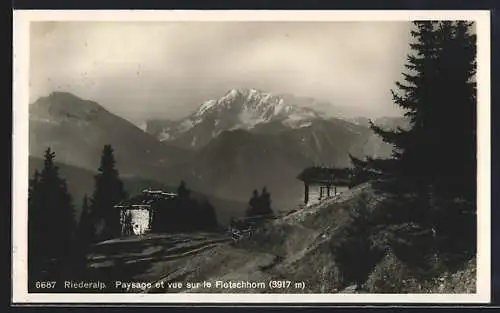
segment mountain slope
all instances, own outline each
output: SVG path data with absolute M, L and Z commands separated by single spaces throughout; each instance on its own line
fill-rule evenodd
M 44 151 L 48 146 L 57 153 L 58 160 L 64 163 L 87 169 L 94 169 L 98 167 L 102 149 L 105 144 L 111 144 L 115 151 L 115 156 L 121 171 L 124 175 L 138 175 L 153 178 L 162 178 L 161 172 L 163 168 L 190 157 L 190 152 L 163 144 L 131 123 L 109 112 L 95 102 L 81 99 L 69 93 L 55 92 L 46 97 L 40 98 L 34 103 L 30 104 L 29 121 L 29 143 L 30 155 L 39 157 L 43 156 Z
M 302 183 L 295 176 L 307 166 L 318 165 L 343 167 L 350 166 L 349 153 L 358 157 L 370 156 L 389 157 L 393 148 L 373 133 L 368 124 L 337 118 L 329 118 L 308 107 L 318 107 L 314 99 L 264 92 L 253 89 L 237 90 L 233 89 L 217 100 L 206 101 L 195 111 L 185 118 L 178 121 L 149 121 L 147 131 L 167 143 L 195 150 L 196 154 L 192 159 L 169 169 L 167 176 L 186 180 L 198 189 L 222 197 L 239 201 L 247 201 L 253 189 L 266 187 L 271 191 L 275 208 L 279 210 L 288 210 L 302 201 L 293 195 L 301 194 Z
M 370 139 L 371 130 L 339 119 L 319 120 L 309 126 L 283 131 L 260 133 L 240 129 L 223 132 L 204 147 L 199 150 L 192 161 L 178 166 L 168 174 L 173 177 L 182 177 L 198 189 L 217 196 L 238 201 L 247 201 L 255 188 L 259 189 L 265 186 L 271 192 L 274 208 L 278 210 L 289 210 L 301 202 L 303 185 L 296 177 L 304 168 L 313 165 L 321 165 L 339 167 L 350 167 L 349 153 L 359 157 L 365 155 L 373 155 Z
M 184 284 L 178 288 L 152 288 L 144 290 L 132 290 L 128 292 L 148 291 L 152 293 L 175 292 L 204 293 L 324 293 L 355 293 L 386 294 L 472 293 L 476 291 L 476 265 L 474 259 L 465 262 L 457 272 L 429 274 L 419 268 L 409 267 L 407 262 L 402 261 L 395 252 L 377 243 L 374 248 L 381 251 L 377 258 L 364 259 L 354 253 L 351 258 L 370 265 L 356 284 L 346 277 L 345 270 L 341 265 L 342 256 L 338 254 L 338 248 L 349 243 L 345 234 L 357 227 L 354 214 L 362 202 L 367 208 L 367 215 L 376 214 L 385 196 L 375 192 L 368 183 L 356 187 L 335 198 L 330 199 L 318 204 L 263 223 L 253 231 L 251 235 L 232 243 L 221 242 L 222 235 L 195 234 L 188 238 L 176 236 L 152 236 L 141 239 L 127 238 L 120 241 L 111 241 L 95 247 L 89 257 L 90 273 L 95 280 L 109 277 L 111 281 L 122 278 L 124 272 L 128 275 L 126 279 L 130 281 L 161 282 L 168 283 L 180 281 L 194 282 L 209 281 L 238 282 L 247 281 L 252 282 L 291 281 L 287 289 L 279 288 L 271 289 L 269 285 L 243 284 L 237 289 L 222 285 L 218 286 L 191 288 Z M 118 269 L 114 270 L 117 263 L 116 255 L 127 256 L 127 262 L 120 263 Z M 186 243 L 196 243 L 196 246 L 186 247 Z M 358 271 L 357 262 L 351 267 Z M 396 288 L 386 288 L 394 283 Z M 110 273 L 115 276 L 104 276 Z
M 385 116 L 387 117 L 382 117 L 371 120 L 374 124 L 383 128 L 391 129 L 395 129 L 399 127 L 406 129 L 410 126 L 408 118 L 403 117 L 399 117 L 395 116 L 393 117 Z M 369 119 L 365 117 L 359 117 L 353 118 L 348 120 L 358 125 L 368 127 L 370 126 Z
M 376 241 L 369 248 L 378 250 L 377 257 L 367 259 L 355 254 L 349 255 L 349 269 L 359 271 L 361 265 L 367 266 L 355 282 L 346 275 L 345 260 L 339 252 L 339 247 L 348 246 L 352 241 L 346 240 L 346 234 L 359 226 L 353 213 L 359 210 L 360 203 L 367 205 L 366 215 L 376 214 L 384 197 L 366 184 L 352 189 L 337 197 L 272 220 L 263 221 L 247 235 L 234 242 L 226 233 L 210 234 L 206 233 L 149 235 L 141 238 L 131 237 L 107 241 L 94 246 L 88 257 L 88 269 L 84 276 L 89 280 L 107 281 L 113 287 L 116 280 L 150 282 L 152 286 L 126 288 L 106 288 L 104 292 L 187 293 L 272 293 L 301 294 L 308 293 L 335 294 L 339 293 L 380 294 L 471 294 L 476 292 L 476 272 L 477 266 L 475 258 L 465 261 L 456 269 L 429 270 L 428 266 L 416 266 L 401 259 L 401 254 Z M 193 282 L 213 281 L 211 286 L 200 284 L 193 288 Z M 266 283 L 271 281 L 283 283 L 282 287 Z M 358 233 L 362 240 L 367 240 L 366 234 Z M 238 284 L 238 288 L 231 287 L 229 283 Z M 436 259 L 431 267 L 440 264 Z M 176 284 L 181 280 L 189 283 Z M 153 287 L 157 282 L 159 287 Z

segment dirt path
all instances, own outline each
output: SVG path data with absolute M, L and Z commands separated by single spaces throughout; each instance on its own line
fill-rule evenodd
M 104 281 L 109 285 L 109 291 L 133 291 L 137 292 L 136 288 L 116 288 L 117 282 L 155 282 L 160 280 L 169 272 L 169 268 L 181 268 L 181 263 L 195 255 L 222 245 L 226 245 L 234 240 L 227 234 L 197 233 L 195 234 L 164 234 L 144 236 L 142 238 L 136 237 L 121 238 L 100 243 L 94 246 L 88 257 L 88 277 Z

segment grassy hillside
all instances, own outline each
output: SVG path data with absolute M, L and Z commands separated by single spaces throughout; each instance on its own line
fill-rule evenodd
M 105 242 L 96 246 L 89 257 L 90 278 L 101 281 L 106 276 L 112 281 L 117 277 L 124 280 L 123 273 L 127 273 L 126 280 L 152 282 L 162 281 L 166 285 L 171 282 L 226 281 L 247 281 L 258 282 L 277 281 L 304 282 L 298 287 L 293 283 L 286 289 L 271 289 L 268 285 L 238 289 L 228 287 L 187 289 L 186 285 L 175 290 L 154 289 L 148 292 L 171 292 L 230 293 L 234 292 L 249 293 L 448 293 L 474 293 L 476 283 L 476 266 L 474 258 L 464 262 L 456 269 L 443 268 L 428 275 L 430 271 L 402 259 L 399 252 L 384 248 L 383 240 L 375 240 L 374 244 L 380 252 L 375 257 L 362 253 L 364 240 L 372 236 L 358 236 L 354 242 L 348 234 L 358 227 L 353 212 L 358 211 L 361 199 L 366 205 L 365 215 L 371 215 L 383 206 L 384 195 L 376 195 L 370 185 L 366 184 L 352 189 L 335 198 L 328 199 L 319 204 L 298 210 L 262 225 L 249 236 L 233 243 L 222 234 L 156 235 L 147 237 Z M 347 259 L 338 247 L 347 247 L 351 253 Z M 442 266 L 438 261 L 431 263 L 431 267 L 438 269 Z

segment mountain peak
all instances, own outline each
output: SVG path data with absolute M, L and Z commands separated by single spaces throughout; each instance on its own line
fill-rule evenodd
M 287 104 L 285 100 L 280 95 L 264 91 L 254 88 L 245 88 L 243 89 L 232 89 L 228 91 L 220 98 L 216 100 L 210 100 L 203 103 L 193 115 L 198 118 L 208 115 L 216 115 L 224 111 L 230 111 L 231 114 L 238 115 L 242 122 L 258 123 L 268 121 L 274 117 L 281 115 L 285 115 L 297 111 L 305 111 L 292 104 Z
M 69 92 L 61 91 L 55 91 L 46 96 L 40 98 L 30 105 L 30 117 L 34 118 L 39 117 L 53 117 L 57 119 L 59 117 L 73 117 L 85 119 L 88 119 L 99 112 L 106 111 L 103 107 L 96 102 L 89 100 L 85 100 Z
M 300 98 L 295 98 L 291 95 L 283 96 L 277 93 L 268 92 L 253 88 L 237 88 L 229 90 L 218 99 L 209 100 L 204 102 L 190 115 L 180 121 L 165 121 L 163 126 L 158 123 L 148 123 L 148 131 L 163 141 L 184 141 L 179 145 L 194 148 L 201 147 L 224 131 L 237 129 L 259 131 L 263 129 L 277 131 L 294 128 L 300 128 L 312 125 L 313 120 L 322 118 L 321 114 L 310 108 L 313 103 Z
M 84 100 L 75 95 L 69 92 L 63 91 L 52 91 L 48 96 L 48 98 L 61 98 L 75 100 L 83 101 Z

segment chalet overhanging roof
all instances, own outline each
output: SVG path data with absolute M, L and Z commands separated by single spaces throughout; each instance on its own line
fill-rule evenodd
M 147 189 L 141 193 L 123 201 L 114 206 L 117 207 L 138 207 L 136 208 L 142 207 L 149 206 L 159 201 L 167 200 L 175 198 L 178 195 L 175 193 L 164 192 L 160 190 L 155 191 Z
M 350 185 L 350 179 L 351 169 L 347 168 L 333 168 L 314 166 L 304 169 L 297 177 L 298 179 L 307 183 L 325 184 L 338 185 Z

